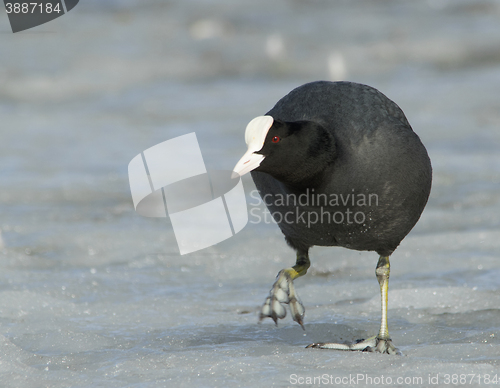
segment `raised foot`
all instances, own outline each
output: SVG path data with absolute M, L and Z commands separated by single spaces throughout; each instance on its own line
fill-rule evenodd
M 293 320 L 300 324 L 304 330 L 303 321 L 305 309 L 295 291 L 291 275 L 284 269 L 278 273 L 276 281 L 271 288 L 270 293 L 261 309 L 259 320 L 260 321 L 268 317 L 272 318 L 277 326 L 278 319 L 283 319 L 286 315 L 286 309 L 284 304 L 289 304 Z
M 394 346 L 391 339 L 382 339 L 375 336 L 369 338 L 365 340 L 360 340 L 352 344 L 326 343 L 314 343 L 307 346 L 306 348 L 330 349 L 339 350 L 364 351 L 381 353 L 382 354 L 389 354 L 402 355 L 400 351 Z

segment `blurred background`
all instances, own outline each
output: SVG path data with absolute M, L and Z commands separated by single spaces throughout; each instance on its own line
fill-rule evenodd
M 263 386 L 288 386 L 290 373 L 329 373 L 340 377 L 353 373 L 401 375 L 440 373 L 491 373 L 498 367 L 500 246 L 500 2 L 496 0 L 359 1 L 291 0 L 264 1 L 192 0 L 179 1 L 129 0 L 82 0 L 70 13 L 34 29 L 12 34 L 6 13 L 0 17 L 0 377 L 7 387 L 68 386 L 157 386 Z M 257 326 L 257 313 L 278 271 L 296 260 L 275 224 L 250 224 L 236 236 L 206 250 L 180 257 L 169 220 L 144 218 L 134 212 L 126 169 L 133 156 L 160 142 L 195 131 L 208 168 L 231 169 L 245 151 L 244 128 L 253 117 L 264 114 L 283 96 L 302 83 L 321 79 L 355 81 L 376 87 L 401 107 L 428 150 L 434 167 L 433 191 L 420 221 L 392 257 L 389 325 L 395 344 L 408 356 L 403 359 L 352 353 L 304 351 L 303 347 L 312 341 L 349 341 L 375 334 L 380 316 L 375 254 L 335 248 L 313 248 L 311 272 L 295 284 L 306 307 L 306 333 L 287 317 L 277 330 L 269 321 Z M 243 178 L 247 192 L 254 188 L 250 176 Z

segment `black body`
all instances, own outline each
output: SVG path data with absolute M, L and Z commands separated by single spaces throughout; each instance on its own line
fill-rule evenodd
M 267 135 L 263 148 L 257 152 L 266 156 L 259 167 L 251 173 L 256 186 L 291 247 L 297 250 L 306 250 L 313 246 L 340 246 L 352 249 L 374 251 L 384 256 L 390 255 L 417 222 L 427 202 L 431 187 L 432 173 L 431 163 L 425 148 L 398 106 L 374 88 L 356 83 L 319 81 L 300 86 L 281 99 L 267 114 L 275 120 Z

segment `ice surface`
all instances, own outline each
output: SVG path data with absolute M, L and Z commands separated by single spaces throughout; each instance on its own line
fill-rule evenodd
M 363 377 L 357 385 L 376 385 L 367 378 L 415 378 L 414 385 L 446 386 L 446 375 L 468 375 L 467 386 L 484 385 L 485 375 L 500 375 L 500 65 L 500 5 L 492 0 L 398 2 L 244 1 L 109 1 L 85 0 L 67 15 L 34 30 L 11 35 L 6 17 L 1 18 L 0 123 L 0 387 L 217 387 L 312 386 L 302 379 L 326 375 L 334 378 Z M 255 204 L 250 176 L 242 177 L 252 209 L 247 226 L 237 235 L 213 247 L 180 257 L 169 219 L 144 218 L 134 212 L 127 174 L 128 162 L 143 150 L 176 136 L 196 132 L 207 169 L 231 169 L 245 151 L 244 128 L 252 118 L 267 112 L 280 97 L 306 81 L 341 78 L 373 85 L 399 104 L 427 147 L 434 165 L 433 194 L 419 223 L 392 256 L 389 301 L 389 328 L 393 341 L 404 357 L 305 349 L 310 342 L 350 341 L 376 334 L 380 318 L 379 291 L 375 276 L 376 254 L 336 248 L 312 248 L 310 273 L 296 281 L 296 290 L 306 308 L 304 332 L 289 316 L 276 328 L 269 319 L 257 325 L 258 312 L 279 270 L 293 263 L 295 258 L 277 228 Z

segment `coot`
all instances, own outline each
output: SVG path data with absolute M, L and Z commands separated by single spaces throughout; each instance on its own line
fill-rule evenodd
M 396 104 L 376 89 L 359 83 L 317 81 L 300 86 L 281 99 L 266 115 L 255 118 L 247 126 L 245 136 L 248 149 L 233 170 L 240 175 L 250 172 L 260 194 L 284 235 L 288 245 L 296 251 L 296 264 L 279 272 L 277 279 L 261 310 L 260 319 L 271 317 L 275 323 L 286 316 L 285 304 L 289 304 L 293 319 L 303 327 L 304 308 L 294 289 L 293 280 L 306 274 L 310 264 L 308 252 L 312 246 L 338 246 L 361 251 L 375 251 L 380 256 L 376 269 L 376 276 L 380 285 L 382 318 L 378 335 L 350 345 L 331 343 L 315 343 L 308 346 L 315 348 L 349 350 L 365 350 L 391 354 L 398 353 L 389 336 L 387 321 L 388 284 L 390 269 L 389 257 L 417 222 L 427 202 L 431 188 L 432 168 L 426 149 L 412 129 L 403 112 Z

